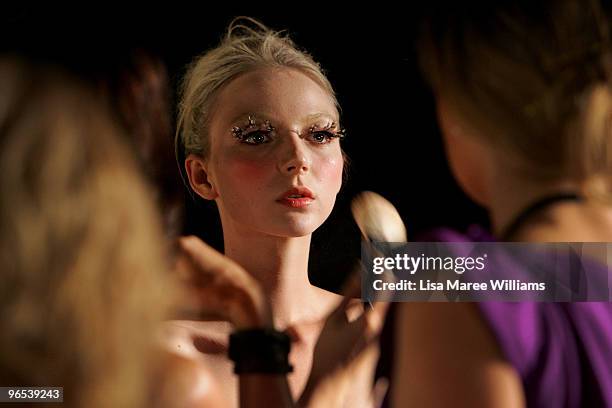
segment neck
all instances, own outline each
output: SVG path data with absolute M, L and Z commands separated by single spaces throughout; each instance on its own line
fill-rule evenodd
M 311 235 L 300 237 L 278 237 L 252 231 L 238 231 L 224 227 L 224 236 L 225 254 L 239 264 L 258 280 L 271 303 L 274 318 L 278 327 L 286 327 L 297 322 L 318 320 L 326 311 L 332 294 L 311 285 L 308 278 L 308 260 L 310 247 Z
M 518 168 L 511 169 L 505 164 L 493 168 L 494 182 L 490 183 L 489 199 L 489 213 L 494 234 L 498 236 L 504 233 L 517 217 L 531 205 L 539 200 L 551 195 L 561 193 L 579 193 L 581 188 L 575 183 L 565 179 L 551 180 L 539 179 L 525 175 Z M 555 207 L 562 203 L 554 203 L 549 207 Z M 541 210 L 546 212 L 551 208 L 547 207 Z
M 608 205 L 587 200 L 579 201 L 560 201 L 546 206 L 529 217 L 520 225 L 511 239 L 521 241 L 544 242 L 591 242 L 595 241 L 608 242 L 612 237 L 612 208 Z M 489 183 L 489 213 L 494 234 L 499 237 L 508 227 L 524 210 L 537 201 L 554 194 L 563 193 L 582 193 L 581 185 L 568 179 L 563 180 L 547 181 L 525 176 L 520 176 L 521 172 L 511 167 L 500 165 L 492 169 L 493 182 Z M 504 163 L 501 159 L 497 163 Z

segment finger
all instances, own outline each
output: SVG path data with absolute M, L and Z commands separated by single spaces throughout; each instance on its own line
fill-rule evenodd
M 384 400 L 389 388 L 389 381 L 387 378 L 381 377 L 376 382 L 372 390 L 371 399 L 371 407 L 378 408 L 382 407 Z
M 193 236 L 179 237 L 179 247 L 185 255 L 189 256 L 194 261 L 203 268 L 206 269 L 216 270 L 225 268 L 234 264 L 231 260 L 220 253 L 205 243 L 197 237 Z
M 215 281 L 218 280 L 218 273 L 216 273 L 211 269 L 205 266 L 203 267 L 194 260 L 192 256 L 186 253 L 181 249 L 175 259 L 172 271 L 177 278 L 179 282 L 190 287 L 204 288 L 214 284 Z
M 355 372 L 366 370 L 368 365 L 373 364 L 377 361 L 380 354 L 380 348 L 377 339 L 374 338 L 368 339 L 364 336 L 362 331 L 362 336 L 356 341 L 349 357 L 349 364 L 347 365 L 347 369 L 352 370 L 356 370 Z
M 393 301 L 394 297 L 393 291 L 375 291 L 371 294 L 373 295 L 372 301 Z M 378 275 L 378 279 L 382 280 L 383 284 L 388 284 L 397 282 L 398 280 L 393 271 L 385 270 L 381 275 Z
M 364 304 L 360 299 L 350 299 L 346 307 L 346 314 L 348 322 L 352 322 L 362 315 L 365 311 Z M 365 307 L 369 307 L 367 304 Z
M 373 302 L 370 307 L 365 309 L 364 316 L 366 323 L 366 331 L 369 336 L 376 336 L 381 332 L 385 322 L 386 317 L 390 303 L 388 302 Z
M 208 277 L 206 275 L 213 275 L 210 273 L 206 273 L 207 271 L 196 273 L 197 270 L 202 269 L 197 267 L 196 263 L 192 260 L 191 256 L 187 254 L 180 250 L 174 260 L 174 264 L 172 268 L 173 273 L 180 281 L 184 282 L 188 282 L 193 280 L 196 275 L 199 279 Z
M 346 297 L 357 298 L 361 298 L 361 275 L 362 267 L 361 262 L 358 262 L 353 266 L 352 271 L 346 279 L 340 292 L 342 296 Z
M 227 309 L 224 305 L 222 300 L 212 291 L 204 291 L 185 286 L 182 291 L 179 304 L 177 306 L 173 318 L 175 320 L 226 320 Z
M 381 331 L 384 326 L 385 316 L 384 314 L 380 315 L 370 312 L 365 312 L 357 319 L 350 323 L 350 329 L 353 333 L 353 345 L 352 358 L 355 358 L 363 353 L 365 349 L 374 348 L 378 348 L 379 344 L 378 343 Z M 381 313 L 386 312 L 387 309 L 382 306 L 378 306 L 377 312 Z
M 353 272 L 347 279 L 343 286 L 341 292 L 343 299 L 329 315 L 328 320 L 340 321 L 342 322 L 347 321 L 347 316 L 346 312 L 348 307 L 350 303 L 354 298 L 356 293 L 360 290 L 360 283 L 359 276 Z
M 221 312 L 217 310 L 204 310 L 197 308 L 180 308 L 173 314 L 171 320 L 178 320 L 201 321 L 212 321 L 216 322 L 223 321 L 227 321 L 231 323 L 230 319 L 226 314 Z
M 195 268 L 200 272 L 216 278 L 227 278 L 234 282 L 241 282 L 249 286 L 254 285 L 254 279 L 242 267 L 232 260 L 214 249 L 195 236 L 189 236 L 179 238 L 179 245 L 182 251 L 193 263 Z

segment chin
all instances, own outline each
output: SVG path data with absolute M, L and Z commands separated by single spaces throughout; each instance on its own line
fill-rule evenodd
M 268 230 L 271 235 L 290 238 L 293 237 L 303 237 L 311 234 L 320 227 L 324 220 L 313 219 L 312 217 L 296 217 L 288 220 L 278 220 L 275 222 L 271 222 L 268 226 Z

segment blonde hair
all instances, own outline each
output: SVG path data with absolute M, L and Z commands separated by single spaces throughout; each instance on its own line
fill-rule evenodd
M 595 0 L 588 4 L 571 0 L 525 1 L 500 4 L 464 4 L 443 14 L 434 15 L 424 25 L 419 43 L 421 66 L 436 94 L 441 95 L 467 124 L 476 128 L 478 136 L 487 138 L 504 152 L 518 158 L 530 171 L 531 176 L 546 179 L 568 177 L 584 185 L 597 178 L 612 179 L 612 56 L 609 25 L 601 5 Z
M 189 67 L 182 83 L 175 146 L 179 166 L 183 175 L 182 158 L 192 153 L 205 157 L 208 153 L 209 143 L 208 126 L 216 95 L 221 88 L 239 75 L 261 68 L 272 67 L 284 67 L 300 70 L 321 86 L 331 97 L 338 108 L 338 105 L 333 88 L 317 62 L 307 53 L 296 48 L 292 40 L 281 32 L 272 31 L 256 20 L 246 17 L 238 17 L 231 22 L 224 38 L 217 47 L 196 58 Z
M 27 386 L 63 386 L 65 404 L 72 407 L 147 406 L 148 372 L 154 363 L 151 338 L 157 324 L 162 320 L 171 304 L 172 286 L 167 278 L 161 229 L 153 200 L 122 141 L 109 113 L 96 102 L 93 94 L 60 75 L 13 60 L 0 60 L 0 280 L 0 383 Z

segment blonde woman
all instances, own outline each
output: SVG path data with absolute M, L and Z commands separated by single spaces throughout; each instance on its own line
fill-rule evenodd
M 599 1 L 550 1 L 467 3 L 431 14 L 419 43 L 423 66 L 437 99 L 438 114 L 451 168 L 460 185 L 474 200 L 488 208 L 495 237 L 500 240 L 536 242 L 612 242 L 612 208 L 609 203 L 612 164 L 612 52 L 609 21 Z M 483 302 L 476 304 L 401 304 L 398 315 L 393 392 L 394 406 L 461 407 L 612 407 L 612 304 L 606 303 Z M 435 239 L 445 241 L 493 240 L 491 233 L 463 235 L 447 230 L 438 233 Z M 603 258 L 602 276 L 610 275 Z
M 307 54 L 297 49 L 287 37 L 272 31 L 251 19 L 237 19 L 231 24 L 225 37 L 217 47 L 195 59 L 184 78 L 177 133 L 177 153 L 187 181 L 194 194 L 216 203 L 222 222 L 225 254 L 252 275 L 269 301 L 273 320 L 277 328 L 289 332 L 292 339 L 290 361 L 295 370 L 288 377 L 294 399 L 303 392 L 311 370 L 313 350 L 326 316 L 339 304 L 341 297 L 309 284 L 307 270 L 311 235 L 329 216 L 342 183 L 344 159 L 340 144 L 344 134 L 333 89 L 317 63 Z M 226 353 L 231 326 L 225 322 L 177 321 L 168 326 L 168 347 L 184 359 L 185 367 L 192 371 L 192 384 L 186 386 L 196 400 L 213 395 L 219 406 L 229 407 L 238 405 L 238 385 Z M 368 360 L 353 378 L 344 403 L 348 406 L 358 406 L 369 399 L 376 353 L 370 353 Z

